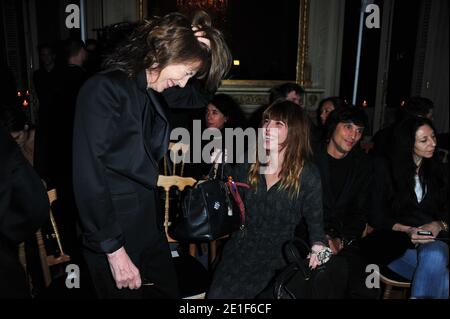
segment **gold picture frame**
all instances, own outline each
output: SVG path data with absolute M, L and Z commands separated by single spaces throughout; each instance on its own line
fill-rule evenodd
M 296 75 L 295 83 L 307 88 L 311 86 L 311 69 L 308 58 L 308 42 L 309 8 L 310 0 L 299 0 L 299 24 L 297 50 Z M 287 82 L 293 82 L 295 81 L 269 80 L 259 80 L 246 79 L 242 80 L 223 80 L 221 88 L 227 89 L 225 88 L 247 87 L 270 87 Z

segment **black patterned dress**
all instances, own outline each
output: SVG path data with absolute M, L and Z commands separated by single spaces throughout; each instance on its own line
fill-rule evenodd
M 279 181 L 267 191 L 264 175 L 260 175 L 258 191 L 253 188 L 244 192 L 246 212 L 245 229 L 236 231 L 225 245 L 223 253 L 216 270 L 207 298 L 236 299 L 247 299 L 256 297 L 269 283 L 276 273 L 286 265 L 282 252 L 283 244 L 294 238 L 294 230 L 303 215 L 310 231 L 310 242 L 320 241 L 326 243 L 323 228 L 321 180 L 318 169 L 312 163 L 306 163 L 301 176 L 301 189 L 297 198 L 291 199 L 286 191 L 278 191 Z M 235 172 L 235 179 L 247 183 L 248 164 L 237 165 Z

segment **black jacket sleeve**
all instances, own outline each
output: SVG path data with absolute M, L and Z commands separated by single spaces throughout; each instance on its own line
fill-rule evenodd
M 11 243 L 18 244 L 34 234 L 38 228 L 42 226 L 49 216 L 49 203 L 45 188 L 38 175 L 24 157 L 15 142 L 10 138 L 6 132 L 0 129 L 0 240 L 6 240 Z
M 313 163 L 309 163 L 305 165 L 302 175 L 302 180 L 301 187 L 304 187 L 305 193 L 302 208 L 302 214 L 308 227 L 310 243 L 321 242 L 327 245 L 327 242 L 325 238 L 323 213 L 322 192 L 322 185 L 319 170 Z
M 121 227 L 117 221 L 112 201 L 112 196 L 106 180 L 106 158 L 114 137 L 121 133 L 117 124 L 120 114 L 120 98 L 118 94 L 118 89 L 110 78 L 99 75 L 89 80 L 82 88 L 78 97 L 74 128 L 73 153 L 73 173 L 74 193 L 84 234 L 83 239 L 85 245 L 96 252 L 111 253 L 125 245 Z
M 373 161 L 363 153 L 361 156 L 356 157 L 355 161 L 357 164 L 356 172 L 354 180 L 354 184 L 350 191 L 354 194 L 349 194 L 345 216 L 342 216 L 344 237 L 349 238 L 358 238 L 362 235 L 367 223 L 369 219 L 372 202 L 371 193 L 372 191 L 371 186 L 373 186 Z
M 177 108 L 181 109 L 198 108 L 206 107 L 209 101 L 212 97 L 213 93 L 208 92 L 203 88 L 201 87 L 201 83 L 197 80 L 193 80 L 191 79 L 184 88 L 174 87 L 164 90 L 162 94 L 167 103 L 170 108 Z

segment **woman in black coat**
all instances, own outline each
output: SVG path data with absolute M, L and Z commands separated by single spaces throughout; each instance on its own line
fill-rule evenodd
M 246 149 L 243 139 L 239 139 L 239 133 L 236 133 L 236 139 L 232 134 L 236 128 L 245 129 L 244 124 L 244 117 L 240 106 L 230 95 L 224 94 L 216 94 L 208 103 L 205 112 L 203 122 L 205 128 L 212 134 L 208 138 L 202 141 L 204 149 L 210 143 L 214 145 L 206 158 L 202 158 L 202 164 L 195 163 L 190 166 L 191 171 L 189 172 L 196 180 L 216 177 L 220 178 L 221 168 L 222 156 L 227 164 L 224 168 L 224 179 L 237 162 L 239 157 L 245 153 Z M 225 149 L 225 155 L 221 154 L 223 149 Z
M 0 298 L 26 298 L 30 296 L 23 267 L 19 261 L 18 250 L 19 244 L 35 235 L 36 230 L 45 223 L 49 216 L 49 203 L 45 188 L 39 177 L 22 154 L 18 146 L 0 124 L 0 262 Z
M 405 120 L 397 126 L 394 132 L 393 147 L 386 166 L 378 165 L 377 179 L 385 181 L 382 187 L 375 191 L 383 195 L 384 199 L 376 202 L 383 204 L 379 211 L 384 211 L 380 226 L 389 231 L 376 233 L 372 237 L 380 239 L 379 244 L 386 244 L 384 252 L 386 256 L 398 255 L 392 260 L 387 260 L 388 266 L 391 270 L 412 281 L 411 292 L 411 298 L 448 298 L 448 204 L 447 181 L 435 154 L 436 142 L 435 131 L 432 124 L 427 118 L 413 117 Z M 372 241 L 370 235 L 367 241 Z M 379 245 L 375 249 L 381 249 Z
M 128 42 L 116 50 L 106 63 L 108 69 L 88 80 L 79 94 L 75 120 L 73 158 L 74 192 L 80 216 L 86 260 L 98 295 L 104 298 L 143 298 L 142 285 L 150 284 L 165 297 L 177 297 L 176 277 L 163 225 L 163 215 L 157 204 L 156 188 L 158 176 L 158 163 L 168 149 L 170 131 L 163 96 L 158 94 L 171 87 L 185 87 L 191 77 L 201 78 L 209 90 L 215 90 L 230 66 L 230 54 L 220 32 L 212 27 L 208 16 L 204 13 L 197 14 L 192 21 L 180 14 L 174 13 L 142 23 L 131 36 Z M 190 103 L 186 96 L 172 107 L 187 107 Z

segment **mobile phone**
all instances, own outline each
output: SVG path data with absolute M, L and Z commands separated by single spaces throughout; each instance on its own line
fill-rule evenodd
M 417 231 L 417 235 L 430 236 L 432 236 L 432 232 L 430 231 Z

